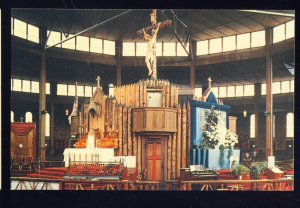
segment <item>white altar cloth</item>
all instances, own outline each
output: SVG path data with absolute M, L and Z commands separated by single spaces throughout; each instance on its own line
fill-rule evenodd
M 93 148 L 95 149 L 87 148 L 66 148 L 63 153 L 64 157 L 65 167 L 69 167 L 69 161 L 82 163 L 95 162 L 113 162 L 111 158 L 114 158 L 114 149 L 112 148 Z

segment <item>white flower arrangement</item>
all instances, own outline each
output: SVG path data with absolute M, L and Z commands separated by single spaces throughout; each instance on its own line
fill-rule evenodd
M 224 148 L 226 149 L 234 147 L 238 142 L 238 136 L 235 134 L 229 131 L 223 123 L 224 119 L 222 114 L 216 112 L 216 111 L 212 109 L 208 111 L 205 112 L 206 118 L 207 123 L 204 125 L 203 130 L 203 142 L 201 146 L 203 148 L 217 149 Z

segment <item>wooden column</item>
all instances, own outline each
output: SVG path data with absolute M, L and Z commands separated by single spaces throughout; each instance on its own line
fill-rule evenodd
M 172 166 L 171 164 L 172 168 L 171 166 L 172 172 L 172 179 L 175 179 L 176 177 L 176 133 L 173 133 L 172 136 Z
M 139 175 L 141 172 L 141 160 L 142 154 L 141 147 L 142 149 L 141 139 L 140 135 L 138 135 L 137 140 L 137 170 Z
M 266 118 L 266 157 L 274 155 L 273 154 L 273 105 L 272 84 L 273 74 L 272 63 L 271 48 L 273 37 L 272 32 L 272 28 L 268 28 L 267 30 L 266 28 L 266 45 L 265 49 L 266 53 L 266 110 L 268 114 Z
M 43 50 L 41 60 L 40 76 L 39 93 L 39 156 L 41 160 L 41 161 L 45 161 L 45 125 L 46 119 L 45 121 L 46 111 L 46 52 L 47 51 Z
M 118 108 L 118 134 L 119 146 L 118 150 L 119 148 L 119 156 L 123 155 L 123 150 L 122 152 L 123 145 L 122 140 L 123 140 L 122 119 L 123 121 L 122 114 L 122 105 L 120 105 L 116 108 Z
M 127 112 L 127 108 L 125 105 L 123 108 L 123 121 L 122 119 L 123 127 L 123 155 L 126 156 L 127 156 L 128 148 L 128 139 L 127 141 L 128 137 L 128 130 L 127 126 L 128 128 Z
M 122 41 L 116 41 L 116 48 L 115 46 L 116 53 L 115 58 L 116 56 L 116 72 L 117 86 L 121 86 L 121 76 L 122 60 Z
M 255 116 L 255 146 L 258 147 L 259 147 L 259 143 L 260 137 L 259 132 L 260 122 L 259 105 L 259 101 L 261 94 L 261 85 L 260 83 L 256 83 L 255 86 L 255 87 L 254 104 L 255 102 L 254 106 Z
M 191 148 L 191 113 L 190 104 L 188 101 L 187 110 L 187 132 L 186 130 L 187 134 L 187 152 L 186 156 L 187 160 L 187 164 L 186 162 L 187 168 L 190 164 L 190 160 Z
M 133 156 L 137 156 L 137 134 L 135 133 L 133 133 Z
M 182 116 L 181 131 L 182 135 L 181 142 L 182 140 L 181 145 L 182 150 L 181 159 L 181 167 L 184 168 L 186 167 L 186 145 L 187 147 L 186 138 L 186 107 L 185 102 L 182 109 Z
M 176 173 L 176 177 L 179 177 L 180 176 L 181 160 L 181 107 L 179 103 L 177 110 L 178 111 L 177 114 L 177 135 L 176 133 L 177 139 L 177 151 L 176 149 L 177 155 L 177 162 Z
M 194 60 L 191 59 L 190 62 L 190 85 L 192 89 L 195 89 L 195 64 Z M 195 58 L 196 50 L 196 41 L 191 41 L 190 50 L 190 54 L 194 54 L 193 55 Z
M 171 156 L 172 140 L 172 136 L 168 136 L 167 141 L 167 179 L 170 180 L 171 178 L 171 168 L 172 160 Z
M 128 139 L 128 154 L 126 155 L 132 156 L 133 154 L 132 136 L 131 131 L 131 108 L 128 108 L 128 109 L 127 113 L 128 112 L 127 116 L 128 122 L 127 128 L 128 132 L 127 131 Z
M 140 107 L 140 103 L 138 102 L 140 102 L 139 91 L 139 85 L 137 84 L 134 85 L 135 91 L 135 103 L 134 107 L 136 108 Z

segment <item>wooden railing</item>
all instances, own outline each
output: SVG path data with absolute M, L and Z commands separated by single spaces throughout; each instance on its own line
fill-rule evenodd
M 169 180 L 165 181 L 165 188 L 161 188 L 158 181 L 149 181 L 107 180 L 96 180 L 98 181 L 89 180 L 59 179 L 61 180 L 53 179 L 36 178 L 16 177 L 11 177 L 12 190 L 146 190 L 153 191 L 157 190 L 176 191 L 225 191 L 294 191 L 294 179 L 275 179 L 253 180 L 222 180 L 188 181 Z
M 294 191 L 294 179 L 264 179 L 262 180 L 217 180 L 195 181 L 186 181 L 170 180 L 166 181 L 166 190 L 179 190 L 188 191 L 192 190 L 209 191 Z

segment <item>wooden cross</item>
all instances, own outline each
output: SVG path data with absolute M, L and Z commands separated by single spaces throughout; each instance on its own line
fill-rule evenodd
M 208 88 L 211 88 L 211 84 L 212 80 L 210 76 L 208 79 Z
M 100 76 L 97 76 L 97 80 L 96 78 L 97 82 L 97 87 L 100 88 L 100 80 L 101 80 Z

